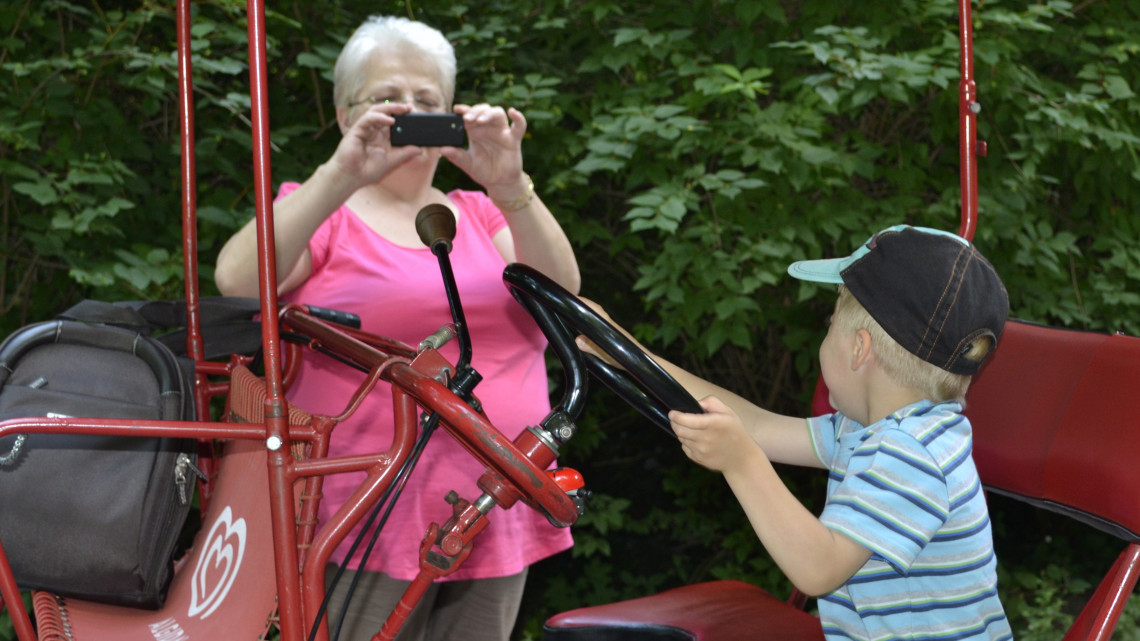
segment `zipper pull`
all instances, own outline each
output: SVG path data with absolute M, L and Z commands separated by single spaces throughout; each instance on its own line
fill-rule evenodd
M 178 491 L 180 505 L 185 506 L 189 504 L 193 493 L 192 488 L 193 487 L 192 478 L 189 472 L 193 472 L 195 476 L 203 480 L 207 480 L 206 476 L 194 463 L 189 455 L 185 453 L 180 453 L 177 458 L 174 472 L 175 480 Z

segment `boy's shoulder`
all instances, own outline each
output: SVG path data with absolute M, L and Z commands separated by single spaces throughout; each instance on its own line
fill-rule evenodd
M 957 424 L 965 420 L 962 410 L 962 405 L 956 401 L 935 402 L 927 400 L 923 400 L 898 409 L 872 425 L 875 430 L 901 430 L 908 433 L 927 434 L 930 429 L 938 430 L 937 426 L 949 426 Z
M 891 448 L 925 452 L 940 469 L 953 460 L 970 453 L 972 441 L 972 431 L 968 420 L 962 413 L 962 406 L 954 400 L 938 403 L 923 401 L 905 407 L 897 411 L 868 427 L 863 439 L 866 448 Z
M 869 460 L 881 449 L 900 461 L 910 461 L 909 465 L 943 468 L 954 458 L 969 454 L 972 448 L 971 429 L 959 403 L 952 401 L 938 403 L 922 401 L 907 406 L 868 426 L 864 426 L 841 413 L 835 413 L 809 418 L 808 422 L 813 444 L 817 449 L 817 455 L 825 465 L 839 465 L 846 468 L 846 461 L 853 457 Z

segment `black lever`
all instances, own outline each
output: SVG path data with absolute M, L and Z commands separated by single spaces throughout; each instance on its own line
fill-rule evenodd
M 456 366 L 456 373 L 450 384 L 451 389 L 465 399 L 469 399 L 470 394 L 482 377 L 470 365 L 472 352 L 469 334 L 449 256 L 456 231 L 456 224 L 454 214 L 447 206 L 440 204 L 429 204 L 421 209 L 416 216 L 415 224 L 417 232 L 421 240 L 437 257 L 457 335 L 460 356 Z

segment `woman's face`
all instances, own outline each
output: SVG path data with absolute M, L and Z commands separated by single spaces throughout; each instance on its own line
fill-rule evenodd
M 404 103 L 413 106 L 413 111 L 426 112 L 443 112 L 449 109 L 439 81 L 439 72 L 434 63 L 427 57 L 411 48 L 401 47 L 392 52 L 374 55 L 367 64 L 365 79 L 360 89 L 349 103 L 348 125 L 374 104 L 393 103 Z

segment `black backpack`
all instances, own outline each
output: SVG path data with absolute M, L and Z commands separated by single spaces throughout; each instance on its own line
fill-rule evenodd
M 23 434 L 0 438 L 0 537 L 20 587 L 105 603 L 146 608 L 161 607 L 172 577 L 175 548 L 191 505 L 196 480 L 197 442 L 193 439 L 114 437 L 74 434 Z M 180 420 L 194 420 L 193 365 L 141 330 L 69 320 L 56 320 L 22 327 L 0 344 L 0 420 L 38 416 Z

